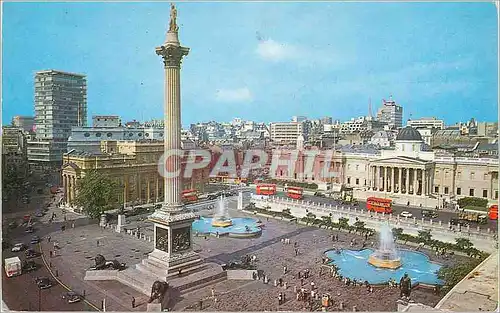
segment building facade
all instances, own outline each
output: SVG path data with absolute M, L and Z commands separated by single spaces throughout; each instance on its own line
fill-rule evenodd
M 25 134 L 22 128 L 15 127 L 11 126 L 3 126 L 2 129 L 2 163 L 3 169 L 9 168 L 13 168 L 22 176 L 26 175 L 28 170 L 27 161 L 27 142 Z
M 35 124 L 36 140 L 28 142 L 28 161 L 36 166 L 59 167 L 62 161 L 62 155 L 66 152 L 68 136 L 69 138 L 72 126 L 86 126 L 87 112 L 87 85 L 85 75 L 64 72 L 52 70 L 40 71 L 35 74 Z
M 410 126 L 416 129 L 423 128 L 427 128 L 431 129 L 433 128 L 438 129 L 440 130 L 445 128 L 444 121 L 436 118 L 437 117 L 434 117 L 430 118 L 422 118 L 418 119 L 410 120 L 407 121 L 407 126 Z
M 390 128 L 400 129 L 402 126 L 403 107 L 399 105 L 393 100 L 392 95 L 388 101 L 384 99 L 382 105 L 379 109 L 377 115 L 377 120 L 382 122 L 386 122 Z
M 290 144 L 295 146 L 299 135 L 303 134 L 303 124 L 300 122 L 279 122 L 275 123 L 270 123 L 270 132 L 271 140 L 277 144 Z
M 117 181 L 122 188 L 122 192 L 119 196 L 120 202 L 128 205 L 158 202 L 164 198 L 164 179 L 158 172 L 158 162 L 163 153 L 163 141 L 150 141 L 146 140 L 140 141 L 135 141 L 101 141 L 101 153 L 92 153 L 73 151 L 64 154 L 62 170 L 62 183 L 64 190 L 64 201 L 67 205 L 72 206 L 76 197 L 78 181 L 90 171 L 97 170 Z M 195 169 L 192 176 L 183 180 L 183 189 L 196 189 L 202 192 L 209 177 L 209 167 L 202 169 Z M 185 159 L 182 164 L 182 170 L 184 170 L 186 163 Z
M 21 129 L 26 132 L 30 132 L 33 131 L 34 125 L 34 117 L 30 116 L 14 116 L 12 120 L 12 125 L 16 127 Z
M 399 131 L 395 141 L 395 150 L 356 149 L 350 148 L 343 149 L 334 153 L 335 169 L 338 173 L 339 177 L 338 181 L 345 187 L 353 188 L 355 197 L 361 199 L 373 196 L 393 199 L 396 203 L 403 204 L 421 205 L 427 207 L 443 206 L 444 201 L 449 202 L 464 197 L 474 196 L 487 199 L 492 203 L 498 201 L 498 172 L 499 162 L 496 156 L 471 157 L 457 156 L 440 153 L 427 149 L 419 132 L 411 127 L 407 127 Z M 278 179 L 303 181 L 312 182 L 312 177 L 307 178 L 285 170 L 283 165 L 276 174 Z M 324 179 L 317 175 L 313 182 L 331 182 L 331 178 Z M 320 168 L 325 159 L 316 158 L 314 168 Z M 304 168 L 304 159 L 298 159 L 296 168 Z

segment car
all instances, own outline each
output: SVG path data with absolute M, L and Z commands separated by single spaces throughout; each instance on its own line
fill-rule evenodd
M 423 210 L 422 213 L 422 217 L 427 218 L 436 218 L 438 217 L 438 213 L 434 211 L 430 210 Z
M 33 244 L 38 244 L 40 242 L 40 238 L 37 236 L 33 236 L 31 239 L 30 243 Z
M 316 192 L 315 191 L 314 196 L 319 197 L 324 197 L 326 196 L 322 193 L 320 192 Z
M 71 304 L 72 303 L 76 303 L 81 301 L 81 296 L 78 294 L 72 291 L 65 293 L 62 295 L 62 299 L 66 300 L 67 302 Z
M 31 260 L 27 260 L 29 261 L 25 261 L 25 263 L 23 265 L 23 272 L 29 272 L 34 271 L 38 268 L 38 264 Z
M 404 211 L 400 213 L 400 216 L 407 218 L 409 218 L 413 216 L 410 212 L 406 211 Z
M 52 287 L 52 283 L 50 279 L 47 277 L 37 277 L 35 280 L 36 283 L 39 289 L 47 289 L 51 287 Z
M 11 252 L 19 252 L 25 249 L 27 247 L 23 244 L 25 243 L 19 243 L 15 244 L 13 248 L 12 247 Z
M 32 226 L 28 226 L 25 231 L 27 233 L 33 233 L 34 232 L 34 228 Z
M 45 215 L 40 211 L 39 211 L 35 213 L 35 217 L 42 217 Z
M 29 259 L 34 258 L 39 256 L 39 253 L 33 249 L 29 249 L 25 251 L 26 260 L 27 259 Z

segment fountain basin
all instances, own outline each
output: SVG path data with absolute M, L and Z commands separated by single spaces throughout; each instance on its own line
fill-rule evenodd
M 214 222 L 220 219 L 216 218 L 201 217 L 194 221 L 192 225 L 193 232 L 203 235 L 212 235 L 227 236 L 239 238 L 249 238 L 259 236 L 262 232 L 261 225 L 256 219 L 250 218 L 231 218 L 231 225 L 227 226 L 214 226 Z
M 374 266 L 379 268 L 396 269 L 400 267 L 401 267 L 401 259 L 399 258 L 394 259 L 386 258 L 381 258 L 377 255 L 375 253 L 371 255 L 370 255 L 368 259 L 368 263 Z
M 376 267 L 367 262 L 375 251 L 371 249 L 355 250 L 344 249 L 339 253 L 334 250 L 325 251 L 325 256 L 330 260 L 329 264 L 335 264 L 339 269 L 338 273 L 343 276 L 362 281 L 367 281 L 371 284 L 386 284 L 390 279 L 394 279 L 398 282 L 405 273 L 409 274 L 413 284 L 421 283 L 431 285 L 442 285 L 443 283 L 437 276 L 437 271 L 441 268 L 440 264 L 430 261 L 429 257 L 423 253 L 414 251 L 404 250 L 398 250 L 398 255 L 400 258 L 400 266 L 396 268 L 392 268 Z
M 230 219 L 213 219 L 212 222 L 212 226 L 215 227 L 227 227 L 232 226 L 232 220 Z

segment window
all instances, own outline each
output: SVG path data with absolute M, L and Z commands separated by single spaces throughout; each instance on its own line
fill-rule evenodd
M 349 176 L 347 179 L 347 183 L 350 184 L 350 180 L 351 180 Z
M 129 137 L 132 137 L 133 135 L 133 133 L 129 133 Z
M 498 199 L 498 190 L 495 190 L 495 195 L 494 199 Z
M 356 185 L 359 185 L 359 178 L 356 178 Z
M 439 193 L 439 186 L 435 186 L 434 191 L 435 193 Z
M 101 132 L 100 134 L 99 132 L 94 135 L 97 137 L 101 137 Z
M 461 171 L 457 172 L 457 178 L 460 179 L 461 177 L 461 172 L 459 172 Z
M 348 164 L 348 169 L 352 168 L 351 167 L 351 164 Z
M 484 173 L 483 175 L 483 179 L 486 180 L 488 180 L 488 173 Z
M 445 177 L 444 175 L 445 179 L 448 179 L 449 175 L 449 171 L 445 171 Z
M 483 190 L 483 198 L 487 198 L 488 197 L 488 193 L 487 190 Z
M 112 137 L 112 133 L 108 132 L 107 135 L 107 137 Z
M 139 133 L 137 134 L 139 138 L 140 137 L 142 136 L 142 133 Z
M 458 194 L 456 195 L 461 195 L 461 189 L 462 188 L 458 187 L 456 193 Z
M 474 196 L 474 189 L 470 189 L 469 192 L 469 196 Z
M 472 181 L 475 177 L 475 174 L 476 173 L 472 172 L 470 174 L 470 178 Z
M 145 133 L 145 137 L 149 137 L 149 133 Z
M 449 187 L 444 187 L 444 194 L 448 194 L 449 192 Z
M 90 137 L 90 133 L 85 133 L 84 136 L 86 137 Z
M 359 165 L 356 165 L 356 171 L 360 170 L 359 169 Z

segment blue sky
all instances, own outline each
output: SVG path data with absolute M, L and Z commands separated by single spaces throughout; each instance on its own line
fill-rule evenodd
M 287 121 L 294 115 L 303 115 L 313 118 L 328 116 L 342 120 L 367 114 L 369 98 L 374 111 L 389 94 L 404 107 L 404 118 L 434 116 L 445 119 L 448 124 L 474 117 L 479 120 L 498 121 L 497 28 L 496 7 L 490 3 L 342 3 L 329 2 L 302 3 L 177 3 L 181 43 L 192 50 L 184 60 L 182 71 L 182 124 L 211 120 L 228 121 L 235 117 L 261 121 Z M 169 18 L 169 3 L 3 3 L 3 123 L 9 123 L 13 115 L 33 115 L 33 77 L 36 70 L 55 69 L 86 74 L 88 81 L 88 118 L 95 114 L 118 114 L 125 120 L 159 118 L 163 117 L 163 64 L 154 49 L 164 41 Z

